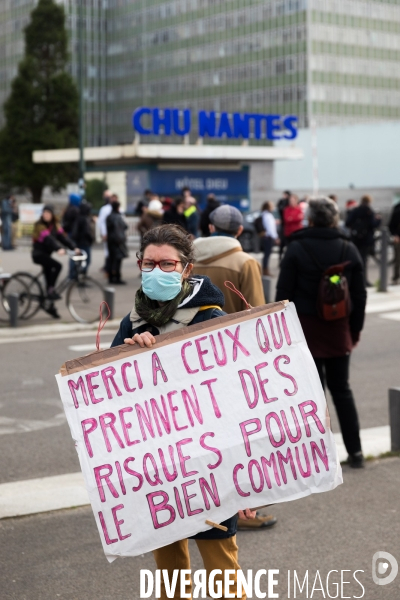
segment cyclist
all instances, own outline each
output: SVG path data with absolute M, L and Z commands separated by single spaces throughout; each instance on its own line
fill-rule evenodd
M 55 300 L 60 299 L 60 295 L 56 293 L 55 288 L 56 281 L 62 268 L 61 263 L 53 259 L 50 255 L 55 251 L 61 255 L 65 254 L 67 248 L 73 250 L 78 254 L 80 253 L 73 242 L 68 238 L 59 224 L 55 216 L 53 207 L 45 204 L 41 217 L 34 225 L 32 257 L 34 263 L 42 265 L 46 282 L 47 292 L 47 296 L 49 300 Z M 48 311 L 54 318 L 60 318 L 52 303 Z

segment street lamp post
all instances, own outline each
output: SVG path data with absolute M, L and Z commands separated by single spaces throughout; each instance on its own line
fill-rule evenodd
M 79 83 L 79 187 L 81 192 L 84 193 L 84 177 L 85 173 L 84 150 L 84 113 L 83 90 L 84 81 L 83 74 L 83 0 L 78 0 L 78 33 L 78 61 Z

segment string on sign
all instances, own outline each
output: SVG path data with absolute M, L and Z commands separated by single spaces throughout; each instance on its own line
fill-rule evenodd
M 102 301 L 100 305 L 99 311 L 100 315 L 100 319 L 97 332 L 96 339 L 96 348 L 98 352 L 100 349 L 100 334 L 102 330 L 111 316 L 111 311 L 109 306 L 107 302 L 106 301 Z M 103 306 L 107 308 L 108 314 L 104 320 L 103 319 Z
M 249 309 L 253 308 L 247 301 L 243 294 L 238 290 L 232 282 L 228 280 L 224 282 L 225 287 L 236 294 L 242 299 L 245 304 L 247 309 Z

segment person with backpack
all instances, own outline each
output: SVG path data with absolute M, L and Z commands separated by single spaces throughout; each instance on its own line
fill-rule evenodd
M 264 276 L 271 276 L 269 269 L 269 260 L 274 244 L 279 244 L 280 241 L 277 230 L 275 217 L 273 213 L 274 207 L 273 202 L 267 201 L 262 206 L 261 211 L 261 215 L 255 219 L 254 224 L 256 231 L 260 237 L 260 247 L 264 254 L 262 264 Z
M 365 195 L 361 198 L 359 206 L 351 210 L 347 217 L 345 225 L 350 231 L 350 236 L 352 241 L 358 249 L 362 259 L 364 267 L 364 274 L 367 287 L 372 287 L 372 284 L 368 282 L 367 271 L 367 266 L 368 254 L 373 252 L 374 244 L 374 232 L 381 222 L 381 217 L 375 214 L 371 206 L 373 198 L 369 195 Z
M 325 196 L 310 200 L 308 212 L 309 226 L 293 234 L 281 264 L 281 270 L 277 284 L 276 301 L 289 300 L 295 304 L 307 343 L 316 364 L 323 387 L 327 386 L 334 402 L 350 466 L 354 468 L 364 467 L 357 410 L 349 381 L 350 355 L 359 341 L 364 322 L 366 301 L 367 297 L 361 257 L 357 249 L 338 228 L 339 212 L 336 203 Z

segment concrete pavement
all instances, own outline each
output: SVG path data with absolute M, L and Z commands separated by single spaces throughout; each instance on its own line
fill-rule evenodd
M 399 501 L 400 459 L 394 458 L 370 462 L 364 471 L 356 471 L 344 466 L 344 483 L 333 491 L 274 506 L 270 510 L 278 519 L 277 525 L 269 530 L 239 532 L 237 538 L 239 546 L 239 559 L 242 570 L 279 569 L 277 592 L 280 598 L 317 599 L 339 597 L 357 597 L 366 600 L 398 600 L 400 596 L 400 575 L 388 586 L 378 586 L 373 583 L 371 569 L 373 555 L 379 551 L 390 552 L 400 563 L 400 538 Z M 138 600 L 140 569 L 155 569 L 155 564 L 150 553 L 109 564 L 105 559 L 91 509 L 84 507 L 0 521 L 0 596 L 2 600 Z M 308 570 L 308 591 L 293 593 L 293 570 L 302 583 Z M 195 544 L 191 541 L 192 570 L 202 568 L 202 563 Z M 324 591 L 316 590 L 311 594 L 318 572 Z M 261 578 L 261 589 L 267 593 L 265 578 Z M 291 574 L 291 589 L 288 595 L 288 570 Z M 327 588 L 326 579 L 330 571 L 329 583 Z M 353 577 L 355 570 L 360 584 Z M 322 588 L 317 579 L 316 588 Z M 344 582 L 340 591 L 341 576 Z

